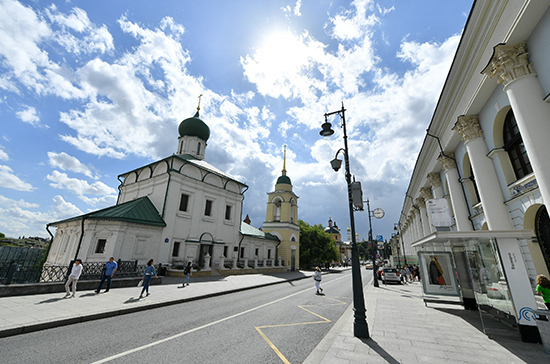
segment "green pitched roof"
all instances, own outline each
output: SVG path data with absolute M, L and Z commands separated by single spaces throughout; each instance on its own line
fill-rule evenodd
M 50 225 L 56 225 L 63 222 L 85 219 L 112 220 L 119 221 L 123 221 L 141 224 L 160 226 L 164 227 L 166 224 L 155 207 L 147 196 L 140 198 L 117 205 L 83 215 L 49 224 Z
M 279 239 L 275 236 L 269 233 L 266 233 L 244 222 L 241 223 L 240 231 L 242 235 L 253 236 L 259 238 L 270 240 L 278 241 Z

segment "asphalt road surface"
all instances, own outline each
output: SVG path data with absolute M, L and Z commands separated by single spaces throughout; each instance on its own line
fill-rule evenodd
M 177 363 L 187 362 L 192 363 L 302 363 L 328 332 L 352 302 L 351 270 L 336 274 L 323 275 L 324 296 L 315 295 L 314 280 L 308 279 L 255 289 L 131 314 L 0 339 L 0 362 L 11 363 Z M 364 286 L 371 279 L 372 273 L 362 268 Z

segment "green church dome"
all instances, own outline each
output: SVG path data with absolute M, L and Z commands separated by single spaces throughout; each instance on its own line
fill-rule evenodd
M 210 130 L 208 126 L 199 118 L 199 112 L 197 111 L 195 115 L 182 121 L 179 126 L 178 130 L 180 137 L 187 136 L 195 136 L 205 141 L 207 141 L 210 135 Z
M 285 175 L 281 175 L 277 180 L 277 183 L 275 184 L 285 184 L 292 185 L 289 177 Z

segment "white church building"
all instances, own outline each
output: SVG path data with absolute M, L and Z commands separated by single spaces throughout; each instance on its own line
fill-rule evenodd
M 473 6 L 418 157 L 403 204 L 398 226 L 398 234 L 407 255 L 423 253 L 450 257 L 458 276 L 461 300 L 466 307 L 477 308 L 517 327 L 524 341 L 538 341 L 536 311 L 543 307 L 534 295 L 535 279 L 538 274 L 550 275 L 550 221 L 546 204 L 550 203 L 550 49 L 550 1 L 500 1 L 476 0 Z M 447 224 L 440 217 L 447 204 L 449 213 Z
M 46 265 L 69 265 L 72 259 L 80 258 L 85 262 L 106 262 L 110 256 L 126 261 L 137 261 L 143 265 L 150 259 L 173 266 L 184 265 L 189 261 L 204 269 L 218 271 L 236 269 L 236 260 L 244 261 L 244 268 L 264 267 L 294 269 L 297 261 L 291 251 L 298 252 L 299 234 L 297 227 L 297 197 L 293 196 L 293 221 L 283 221 L 277 216 L 277 224 L 271 223 L 268 234 L 242 221 L 242 204 L 247 185 L 213 166 L 205 161 L 205 153 L 210 133 L 208 126 L 199 118 L 199 107 L 196 114 L 180 122 L 177 153 L 153 163 L 119 175 L 120 184 L 117 205 L 108 208 L 48 224 L 47 228 L 57 227 L 47 259 Z M 290 180 L 283 170 L 284 179 L 288 184 L 291 192 Z M 267 211 L 273 211 L 272 202 L 268 201 Z

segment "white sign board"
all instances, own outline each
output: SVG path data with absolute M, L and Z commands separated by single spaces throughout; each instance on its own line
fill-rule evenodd
M 453 223 L 447 199 L 431 199 L 426 201 L 426 206 L 431 222 L 434 227 L 449 227 L 453 225 Z

